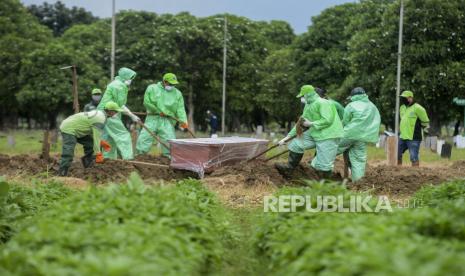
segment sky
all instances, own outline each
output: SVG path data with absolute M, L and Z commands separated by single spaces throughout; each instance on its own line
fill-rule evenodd
M 354 0 L 116 0 L 116 10 L 141 10 L 159 13 L 170 13 L 174 14 L 185 11 L 200 17 L 223 13 L 228 13 L 247 17 L 254 20 L 283 20 L 289 22 L 297 34 L 305 32 L 311 23 L 311 17 L 317 15 L 323 10 L 329 7 L 340 4 L 350 2 L 357 2 Z M 111 17 L 111 0 L 61 0 L 68 7 L 75 6 L 82 7 L 99 17 Z M 24 5 L 41 4 L 46 0 L 20 0 Z M 52 3 L 57 2 L 48 0 L 47 2 Z

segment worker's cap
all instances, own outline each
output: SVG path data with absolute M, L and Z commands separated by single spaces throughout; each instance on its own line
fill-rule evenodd
M 404 90 L 400 96 L 403 97 L 408 98 L 406 97 L 411 97 L 413 98 L 414 96 L 412 91 L 408 90 L 405 91 Z
M 366 93 L 364 89 L 361 87 L 357 87 L 353 89 L 352 90 L 350 94 L 350 96 L 361 95 Z
M 96 88 L 94 88 L 91 93 L 92 93 L 92 95 L 98 94 L 102 94 L 102 91 L 100 89 Z
M 319 96 L 323 98 L 324 97 L 326 96 L 326 90 L 322 88 L 316 87 L 315 86 L 315 91 Z
M 316 93 L 315 88 L 311 85 L 303 85 L 300 90 L 300 93 L 295 97 L 299 98 L 308 94 L 311 94 Z
M 104 109 L 106 110 L 120 112 L 124 111 L 118 106 L 118 104 L 112 101 L 110 101 L 106 103 Z
M 175 74 L 171 73 L 166 73 L 165 75 L 164 73 L 163 80 L 171 84 L 177 84 L 179 83 Z

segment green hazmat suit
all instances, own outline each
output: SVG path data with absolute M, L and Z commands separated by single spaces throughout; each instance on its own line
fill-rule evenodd
M 400 138 L 404 140 L 414 140 L 414 134 L 416 126 L 418 120 L 422 127 L 429 127 L 429 119 L 425 109 L 418 103 L 415 103 L 410 106 L 402 105 L 400 108 Z M 418 138 L 421 140 L 421 130 Z
M 118 151 L 123 159 L 126 160 L 133 159 L 132 140 L 129 132 L 124 125 L 121 118 L 121 112 L 116 115 L 107 119 L 102 137 L 105 140 L 111 145 L 111 151 L 103 153 L 104 158 L 113 159 L 118 159 Z M 107 102 L 112 101 L 118 104 L 120 108 L 126 104 L 128 92 L 128 85 L 124 82 L 131 80 L 136 76 L 136 72 L 128 68 L 121 68 L 114 80 L 108 85 L 104 94 L 97 108 L 99 110 L 103 110 Z
M 145 125 L 158 136 L 164 142 L 171 139 L 175 139 L 175 126 L 177 122 L 174 118 L 178 119 L 181 123 L 187 123 L 187 118 L 182 94 L 178 89 L 174 88 L 169 91 L 165 89 L 162 82 L 158 82 L 157 84 L 152 84 L 147 87 L 144 97 L 144 105 L 147 111 L 147 116 L 145 120 Z M 148 153 L 155 139 L 143 128 L 138 138 L 136 148 L 138 154 Z M 170 151 L 162 146 L 163 155 L 170 157 Z M 166 116 L 160 116 L 160 114 L 164 114 Z
M 95 111 L 77 113 L 67 118 L 61 123 L 60 128 L 63 138 L 62 153 L 60 163 L 60 170 L 67 169 L 69 168 L 73 160 L 76 143 L 82 144 L 84 149 L 84 159 L 92 159 L 94 154 L 100 152 L 100 138 L 105 124 L 106 116 L 103 111 L 93 110 Z
M 342 120 L 344 115 L 344 106 L 338 102 L 332 99 L 328 99 L 336 108 L 338 116 L 339 116 L 340 120 Z
M 339 139 L 343 137 L 343 131 L 342 124 L 337 113 L 336 106 L 329 101 L 320 97 L 317 93 L 312 93 L 304 96 L 306 101 L 306 104 L 303 112 L 302 117 L 313 123 L 309 130 L 305 131 L 302 136 L 294 139 L 289 144 L 288 149 L 293 152 L 303 154 L 306 149 L 316 148 L 316 157 L 311 161 L 311 166 L 317 170 L 324 171 L 332 171 L 334 166 L 334 162 L 337 152 Z M 295 126 L 287 136 L 292 136 L 296 134 L 296 128 Z
M 356 181 L 364 177 L 367 157 L 366 143 L 378 143 L 380 125 L 381 121 L 379 112 L 376 106 L 371 102 L 366 94 L 365 94 L 351 96 L 351 102 L 346 107 L 344 111 L 344 117 L 342 122 L 344 127 L 344 136 L 339 143 L 338 154 L 341 154 L 348 150 L 348 152 L 351 165 L 352 181 Z

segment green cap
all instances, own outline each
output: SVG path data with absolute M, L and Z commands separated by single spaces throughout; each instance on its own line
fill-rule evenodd
M 404 90 L 400 96 L 403 97 L 408 98 L 406 97 L 411 97 L 413 98 L 414 96 L 412 91 L 406 90 L 405 92 Z
M 124 111 L 118 106 L 118 104 L 112 101 L 110 101 L 106 103 L 104 109 L 107 110 L 119 112 L 120 112 Z
M 171 84 L 177 84 L 179 83 L 175 74 L 171 73 L 167 73 L 163 76 L 163 80 Z
M 100 89 L 96 88 L 94 88 L 91 93 L 92 93 L 92 95 L 98 94 L 102 94 L 102 91 Z
M 316 93 L 316 92 L 313 86 L 311 85 L 303 85 L 300 90 L 300 93 L 295 97 L 299 98 L 305 95 L 310 94 Z

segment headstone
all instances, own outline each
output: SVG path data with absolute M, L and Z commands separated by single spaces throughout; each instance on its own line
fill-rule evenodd
M 437 149 L 437 143 L 438 137 L 436 136 L 431 136 L 431 144 L 430 148 L 432 151 L 436 151 Z
M 8 145 L 13 148 L 14 148 L 16 144 L 15 139 L 13 135 L 8 135 L 7 137 Z
M 431 136 L 426 136 L 425 140 L 424 147 L 428 149 L 431 149 Z
M 445 140 L 438 140 L 436 146 L 437 144 L 436 149 L 436 151 L 438 155 L 441 155 L 442 146 L 445 144 Z
M 451 158 L 452 144 L 446 142 L 446 143 L 442 145 L 441 153 L 441 157 L 443 158 L 447 158 L 449 159 Z
M 261 139 L 263 135 L 263 127 L 262 125 L 258 125 L 256 131 L 256 137 L 257 139 Z
M 456 144 L 457 148 L 465 148 L 465 137 L 460 135 L 458 135 L 454 137 L 455 139 Z
M 378 143 L 375 145 L 379 148 L 385 148 L 386 141 L 386 137 L 388 136 L 385 135 L 380 135 Z

